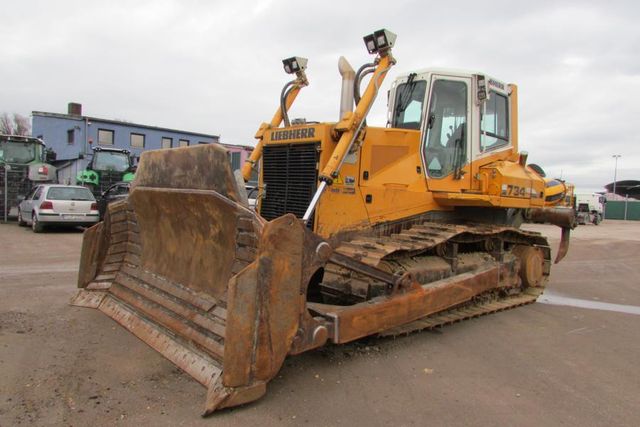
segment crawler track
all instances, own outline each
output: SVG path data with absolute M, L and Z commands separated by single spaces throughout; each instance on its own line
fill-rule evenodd
M 435 313 L 425 313 L 425 317 L 381 332 L 379 336 L 395 336 L 425 329 L 432 329 L 464 320 L 533 303 L 543 291 L 550 269 L 550 249 L 546 239 L 538 233 L 530 232 L 500 225 L 446 224 L 423 222 L 386 236 L 382 235 L 356 236 L 337 247 L 336 252 L 397 275 L 414 268 L 420 268 L 435 277 L 421 284 L 428 287 L 431 280 L 438 280 L 436 269 L 442 272 L 442 265 L 451 265 L 452 275 L 459 274 L 465 266 L 454 264 L 447 248 L 454 244 L 461 254 L 483 256 L 491 255 L 499 264 L 514 254 L 512 249 L 517 246 L 529 246 L 540 248 L 544 254 L 542 283 L 536 287 L 510 287 L 481 294 L 468 301 Z M 325 270 L 324 284 L 329 294 L 365 299 L 369 297 L 372 279 L 340 266 L 328 264 Z
M 456 308 L 444 311 L 389 330 L 384 331 L 378 335 L 384 337 L 404 335 L 423 330 L 431 330 L 451 324 L 497 312 L 507 310 L 534 303 L 543 292 L 544 288 L 528 288 L 520 294 L 501 298 L 480 303 L 472 303 Z

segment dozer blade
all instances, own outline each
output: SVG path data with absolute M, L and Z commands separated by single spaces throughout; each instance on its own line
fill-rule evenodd
M 239 190 L 230 168 L 226 150 L 216 144 L 203 146 L 144 152 L 128 200 L 110 204 L 105 220 L 85 232 L 78 280 L 79 292 L 71 301 L 72 305 L 98 308 L 208 388 L 204 413 L 254 400 L 265 394 L 266 382 L 276 374 L 293 342 L 305 297 L 300 294 L 302 254 L 306 232 L 292 214 L 267 223 L 240 203 Z

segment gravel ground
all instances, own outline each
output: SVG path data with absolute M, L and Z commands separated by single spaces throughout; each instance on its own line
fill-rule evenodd
M 448 326 L 436 332 L 423 332 L 396 339 L 368 339 L 344 346 L 331 346 L 287 359 L 278 377 L 269 384 L 267 395 L 257 402 L 220 412 L 206 419 L 199 418 L 206 390 L 100 312 L 66 305 L 75 290 L 82 233 L 69 229 L 37 235 L 12 223 L 0 225 L 0 426 L 27 425 L 300 425 L 345 426 L 364 425 L 512 425 L 525 426 L 558 425 L 585 426 L 638 425 L 640 402 L 640 377 L 636 371 L 640 358 L 640 316 L 617 308 L 624 306 L 640 307 L 640 283 L 637 272 L 640 261 L 640 223 L 609 220 L 598 226 L 580 226 L 573 234 L 569 255 L 561 264 L 554 266 L 547 294 L 562 297 L 569 306 L 540 303 Z M 554 246 L 560 233 L 556 227 L 528 226 L 549 235 Z M 571 306 L 574 300 L 591 302 L 590 309 Z

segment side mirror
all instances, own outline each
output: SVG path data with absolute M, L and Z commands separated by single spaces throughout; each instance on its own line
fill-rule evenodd
M 50 148 L 47 148 L 45 151 L 45 162 L 50 164 L 57 160 L 57 155 L 55 151 Z
M 17 198 L 18 203 L 20 203 L 26 199 L 27 198 L 23 195 L 18 195 Z
M 477 91 L 476 96 L 477 100 L 477 104 L 480 105 L 486 100 L 488 96 L 485 77 L 484 75 L 475 75 L 476 81 Z

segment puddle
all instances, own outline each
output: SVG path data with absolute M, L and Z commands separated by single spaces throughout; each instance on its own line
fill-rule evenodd
M 595 301 L 591 300 L 581 299 L 563 296 L 552 292 L 545 291 L 545 293 L 538 298 L 537 302 L 546 304 L 568 306 L 589 309 L 611 311 L 622 313 L 640 315 L 640 306 L 625 305 Z

